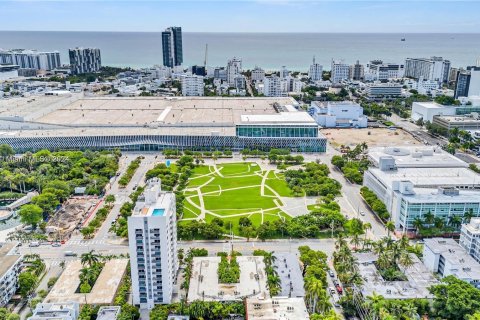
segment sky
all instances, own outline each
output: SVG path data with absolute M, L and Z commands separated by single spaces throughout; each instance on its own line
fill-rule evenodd
M 478 16 L 480 9 L 480 1 L 475 0 L 467 1 L 427 1 L 407 0 L 389 1 L 383 0 L 367 1 L 357 0 L 353 1 L 339 0 L 334 1 L 316 0 L 262 0 L 172 1 L 88 0 L 84 1 L 60 0 L 41 1 L 37 0 L 0 0 L 0 30 L 44 31 L 135 31 L 158 32 L 169 26 L 181 26 L 184 32 L 349 32 L 446 33 L 480 33 L 480 20 Z

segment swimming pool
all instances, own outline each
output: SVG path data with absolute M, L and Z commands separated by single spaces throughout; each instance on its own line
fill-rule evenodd
M 152 213 L 152 216 L 163 216 L 165 212 L 165 209 L 154 209 Z

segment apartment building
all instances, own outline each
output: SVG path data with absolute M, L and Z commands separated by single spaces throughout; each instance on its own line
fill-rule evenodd
M 101 67 L 101 58 L 100 49 L 96 48 L 77 48 L 73 49 L 69 49 L 70 66 L 72 74 L 80 74 L 98 72 Z
M 16 255 L 13 251 L 17 244 L 9 242 L 0 244 L 0 307 L 4 307 L 8 303 L 15 293 L 18 288 L 18 277 L 20 273 L 23 259 L 21 255 Z
M 432 80 L 436 81 L 440 83 L 447 83 L 450 75 L 450 60 L 445 60 L 441 57 L 432 57 L 430 58 L 407 58 L 405 62 L 405 77 L 409 77 L 418 80 L 423 79 L 428 80 Z
M 133 303 L 143 308 L 151 309 L 157 304 L 167 304 L 172 302 L 173 288 L 178 268 L 175 194 L 171 192 L 165 192 L 161 190 L 161 181 L 157 178 L 151 178 L 147 183 L 144 192 L 138 199 L 132 215 L 128 220 L 129 245 L 133 299 Z
M 204 78 L 205 77 L 196 75 L 188 74 L 183 74 L 181 77 L 181 87 L 182 95 L 185 96 L 203 96 L 204 94 Z

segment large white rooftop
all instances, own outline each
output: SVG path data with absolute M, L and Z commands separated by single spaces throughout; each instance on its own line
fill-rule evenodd
M 246 299 L 246 309 L 247 319 L 277 320 L 305 320 L 309 319 L 309 314 L 303 298 L 299 298 L 277 297 L 269 299 L 260 299 L 256 297 Z
M 304 112 L 282 112 L 275 114 L 263 114 L 245 115 L 241 115 L 241 120 L 242 124 L 253 124 L 251 123 L 260 124 L 279 124 L 277 123 L 287 124 L 291 123 L 296 125 L 300 124 L 311 125 L 316 125 L 315 121 L 308 113 Z
M 458 190 L 458 194 L 450 195 L 442 193 L 439 189 L 421 188 L 414 188 L 415 195 L 403 195 L 403 199 L 411 203 L 433 203 L 431 202 L 440 203 L 480 203 L 480 190 Z
M 77 94 L 68 97 L 48 96 L 36 96 L 30 99 L 24 98 L 0 100 L 0 133 L 14 137 L 41 137 L 127 135 L 186 135 L 190 136 L 235 135 L 235 126 L 241 124 L 316 125 L 315 121 L 305 112 L 296 110 L 294 106 L 298 103 L 294 99 L 281 97 L 275 98 L 233 98 L 211 97 L 149 97 L 129 98 L 105 97 L 85 98 Z
M 462 229 L 464 229 L 468 230 L 471 234 L 476 235 L 480 234 L 480 218 L 474 217 L 472 217 L 469 223 L 465 224 L 462 225 Z
M 378 180 L 387 187 L 391 187 L 394 181 L 411 181 L 416 188 L 436 188 L 439 186 L 449 186 L 467 189 L 480 189 L 480 175 L 467 168 L 459 167 L 446 169 L 429 167 L 423 168 L 398 168 L 397 170 L 387 171 L 383 171 L 378 168 L 373 168 L 373 167 L 368 170 Z
M 375 166 L 377 166 L 381 157 L 390 157 L 394 158 L 396 166 L 399 168 L 415 167 L 416 168 L 445 168 L 468 167 L 468 164 L 452 155 L 444 151 L 439 147 L 409 146 L 400 146 L 402 147 L 393 146 L 391 147 L 381 147 L 369 149 L 368 156 Z

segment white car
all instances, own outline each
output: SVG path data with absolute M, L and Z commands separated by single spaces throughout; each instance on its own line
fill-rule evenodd
M 331 295 L 335 295 L 336 291 L 335 288 L 331 287 L 329 287 L 329 291 Z
M 360 215 L 363 216 L 365 216 L 365 212 L 364 211 L 360 211 Z

